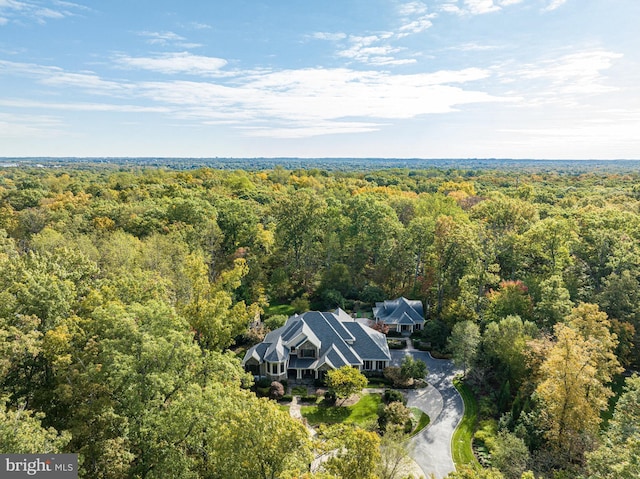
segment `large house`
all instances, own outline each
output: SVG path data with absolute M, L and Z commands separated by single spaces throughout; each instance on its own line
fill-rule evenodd
M 341 309 L 331 312 L 308 312 L 290 317 L 284 326 L 267 334 L 264 340 L 247 351 L 242 363 L 247 371 L 276 380 L 287 378 L 322 378 L 327 371 L 349 365 L 363 371 L 380 371 L 390 365 L 391 358 L 385 335 L 358 322 Z
M 389 327 L 389 331 L 410 333 L 422 329 L 425 321 L 422 302 L 417 300 L 409 300 L 401 296 L 400 298 L 377 303 L 373 310 L 374 319 L 376 323 L 383 323 Z

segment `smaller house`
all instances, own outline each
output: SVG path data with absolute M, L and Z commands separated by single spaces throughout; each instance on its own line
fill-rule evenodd
M 242 363 L 247 371 L 276 380 L 287 378 L 295 379 L 323 377 L 327 371 L 350 365 L 362 371 L 381 371 L 389 365 L 391 358 L 386 338 L 383 334 L 357 322 L 342 309 L 331 312 L 322 312 L 312 311 L 290 317 L 284 326 L 267 334 L 264 340 L 247 351 Z
M 376 323 L 382 323 L 389 327 L 389 331 L 404 333 L 410 333 L 423 329 L 425 320 L 424 315 L 424 311 L 422 302 L 418 300 L 409 300 L 403 297 L 392 300 L 377 303 L 373 310 L 374 319 Z

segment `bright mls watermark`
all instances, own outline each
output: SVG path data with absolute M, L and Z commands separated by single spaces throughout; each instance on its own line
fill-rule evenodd
M 32 477 L 50 479 L 78 479 L 78 454 L 0 454 L 0 478 L 4 479 L 25 478 Z

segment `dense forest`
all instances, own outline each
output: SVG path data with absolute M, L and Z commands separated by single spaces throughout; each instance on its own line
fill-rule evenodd
M 450 355 L 465 368 L 465 382 L 480 401 L 476 439 L 485 469 L 457 472 L 456 477 L 518 478 L 527 470 L 539 477 L 629 478 L 638 476 L 640 437 L 640 381 L 630 375 L 640 364 L 640 174 L 636 172 L 536 172 L 459 169 L 332 171 L 317 169 L 220 170 L 207 168 L 178 170 L 101 165 L 81 168 L 6 167 L 0 170 L 0 445 L 3 452 L 79 452 L 82 478 L 330 478 L 338 475 L 306 472 L 317 448 L 302 426 L 274 403 L 249 391 L 254 379 L 241 370 L 238 347 L 261 334 L 248 327 L 286 310 L 341 308 L 365 315 L 376 301 L 402 296 L 423 301 L 429 319 L 420 337 L 436 354 Z

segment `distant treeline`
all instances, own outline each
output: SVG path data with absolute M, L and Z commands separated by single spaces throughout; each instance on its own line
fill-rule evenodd
M 127 166 L 161 167 L 180 170 L 206 167 L 218 169 L 237 169 L 254 171 L 272 169 L 278 166 L 289 170 L 302 169 L 318 169 L 330 171 L 369 171 L 381 169 L 396 169 L 425 170 L 429 169 L 469 171 L 475 172 L 496 170 L 501 171 L 546 172 L 571 173 L 640 171 L 640 160 L 552 160 L 530 159 L 432 159 L 410 158 L 311 158 L 285 157 L 229 158 L 223 157 L 201 158 L 138 157 L 0 157 L 0 167 L 17 165 L 50 167 Z

